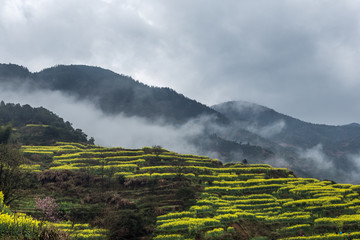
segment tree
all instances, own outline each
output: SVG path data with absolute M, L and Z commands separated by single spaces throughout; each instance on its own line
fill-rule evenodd
M 95 140 L 94 137 L 91 137 L 88 141 L 88 143 L 94 145 L 95 144 Z
M 55 199 L 49 196 L 46 197 L 42 199 L 38 197 L 35 200 L 37 208 L 42 212 L 42 221 L 46 220 L 54 222 L 56 222 L 59 220 L 57 210 L 58 204 L 57 204 Z
M 111 187 L 111 182 L 112 178 L 116 172 L 116 169 L 113 167 L 109 167 L 106 172 L 106 174 L 108 178 L 108 187 Z
M 0 134 L 0 144 L 5 144 L 9 143 L 11 135 L 12 130 L 12 126 L 10 125 L 6 125 L 8 126 L 1 127 Z
M 152 147 L 153 155 L 154 153 L 156 157 L 155 158 L 156 161 L 159 162 L 160 162 L 160 157 L 159 157 L 162 152 L 163 154 L 163 150 L 164 151 L 160 145 L 156 145 Z
M 11 135 L 11 125 L 9 125 L 0 129 L 0 191 L 2 191 L 4 195 L 4 200 L 5 204 L 9 204 L 12 201 L 18 197 L 17 191 L 23 184 L 24 175 L 20 167 L 23 162 L 23 157 L 19 150 L 16 147 L 9 143 Z
M 156 145 L 151 148 L 153 148 L 153 152 L 157 157 L 164 151 L 160 145 Z
M 182 187 L 178 189 L 175 195 L 175 199 L 179 200 L 184 209 L 191 206 L 195 204 L 196 192 L 194 188 L 190 187 Z

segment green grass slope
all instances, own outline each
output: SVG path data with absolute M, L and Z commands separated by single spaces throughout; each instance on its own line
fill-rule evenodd
M 59 143 L 54 146 L 23 146 L 22 150 L 30 162 L 22 168 L 34 175 L 32 188 L 28 190 L 27 197 L 12 206 L 18 210 L 36 217 L 38 213 L 32 199 L 36 196 L 50 195 L 56 198 L 60 206 L 59 210 L 62 214 L 62 219 L 107 229 L 109 239 L 284 239 L 346 239 L 350 233 L 352 239 L 360 238 L 360 185 L 338 184 L 328 181 L 321 181 L 311 178 L 296 178 L 289 169 L 276 168 L 263 164 L 247 164 L 235 163 L 223 165 L 220 161 L 201 156 L 178 154 L 158 147 L 137 149 L 107 148 L 91 145 L 84 145 L 77 143 Z

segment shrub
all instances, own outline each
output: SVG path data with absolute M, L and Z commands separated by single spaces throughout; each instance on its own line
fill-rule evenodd
M 55 222 L 59 220 L 58 218 L 58 214 L 56 209 L 58 205 L 55 200 L 54 198 L 48 196 L 42 199 L 38 197 L 35 200 L 36 205 L 41 211 L 43 216 L 43 220 L 46 220 Z

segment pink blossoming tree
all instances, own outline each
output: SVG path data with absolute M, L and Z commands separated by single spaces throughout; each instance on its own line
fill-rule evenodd
M 59 220 L 58 217 L 57 211 L 56 209 L 58 205 L 55 200 L 54 198 L 48 196 L 42 199 L 38 197 L 36 199 L 35 197 L 36 206 L 42 211 L 43 219 L 41 220 L 53 221 L 51 222 L 56 222 Z

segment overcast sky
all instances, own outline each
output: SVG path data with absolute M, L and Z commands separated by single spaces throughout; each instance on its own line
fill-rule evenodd
M 100 66 L 130 76 L 149 85 L 170 87 L 183 94 L 204 104 L 211 105 L 231 100 L 244 100 L 264 105 L 291 116 L 315 123 L 342 124 L 360 121 L 360 6 L 360 0 L 229 0 L 224 1 L 206 0 L 180 0 L 176 1 L 162 0 L 76 0 L 0 0 L 0 62 L 24 65 L 32 71 L 36 71 L 58 64 L 83 64 Z

